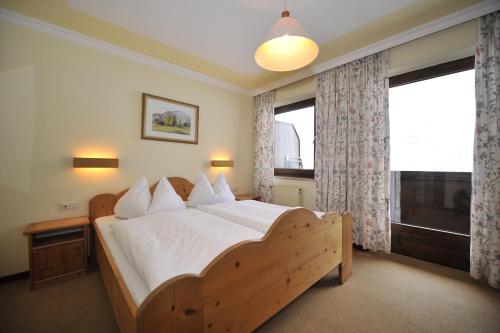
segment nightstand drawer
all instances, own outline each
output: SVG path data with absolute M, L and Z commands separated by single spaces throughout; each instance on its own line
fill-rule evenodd
M 32 275 L 34 282 L 58 276 L 64 274 L 85 269 L 84 240 L 58 245 L 50 246 L 33 250 L 32 256 Z

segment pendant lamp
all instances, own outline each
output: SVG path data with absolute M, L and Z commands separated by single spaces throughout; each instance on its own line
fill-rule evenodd
M 297 20 L 291 17 L 289 11 L 286 10 L 282 12 L 281 17 L 274 25 L 266 37 L 264 42 L 258 47 L 255 53 L 255 60 L 258 65 L 263 68 L 272 71 L 292 71 L 306 66 L 312 62 L 317 56 L 319 52 L 319 48 L 315 41 L 310 37 Z

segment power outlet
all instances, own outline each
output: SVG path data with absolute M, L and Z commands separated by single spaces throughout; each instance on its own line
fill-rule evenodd
M 70 210 L 74 210 L 78 209 L 79 205 L 78 202 L 60 202 L 59 205 L 59 210 L 62 211 Z

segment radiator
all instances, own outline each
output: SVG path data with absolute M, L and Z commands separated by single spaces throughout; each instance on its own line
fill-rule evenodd
M 296 186 L 280 185 L 276 185 L 274 191 L 274 203 L 279 205 L 283 205 L 292 207 L 303 206 L 303 194 L 302 188 Z

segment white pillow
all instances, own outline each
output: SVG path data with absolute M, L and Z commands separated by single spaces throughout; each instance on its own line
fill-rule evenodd
M 114 208 L 115 215 L 120 218 L 128 219 L 146 215 L 149 206 L 151 202 L 151 196 L 148 183 L 146 179 L 143 175 L 123 196 L 119 199 Z
M 188 198 L 187 205 L 191 207 L 196 207 L 199 205 L 212 204 L 218 202 L 215 194 L 210 183 L 206 177 L 203 173 L 199 173 L 195 182 L 195 184 Z
M 214 191 L 210 183 L 206 177 L 203 173 L 199 173 L 194 186 L 188 198 L 187 205 L 191 207 L 196 207 L 200 205 L 208 205 L 222 202 L 229 201 L 229 200 L 214 192 Z
M 151 204 L 148 209 L 147 214 L 151 214 L 160 212 L 169 211 L 182 210 L 186 208 L 184 203 L 181 197 L 177 194 L 172 186 L 168 180 L 163 176 L 158 183 L 154 192 L 152 199 Z
M 213 187 L 215 193 L 219 196 L 225 201 L 234 201 L 235 197 L 230 188 L 230 187 L 226 181 L 223 173 L 221 172 L 216 179 L 215 183 Z

